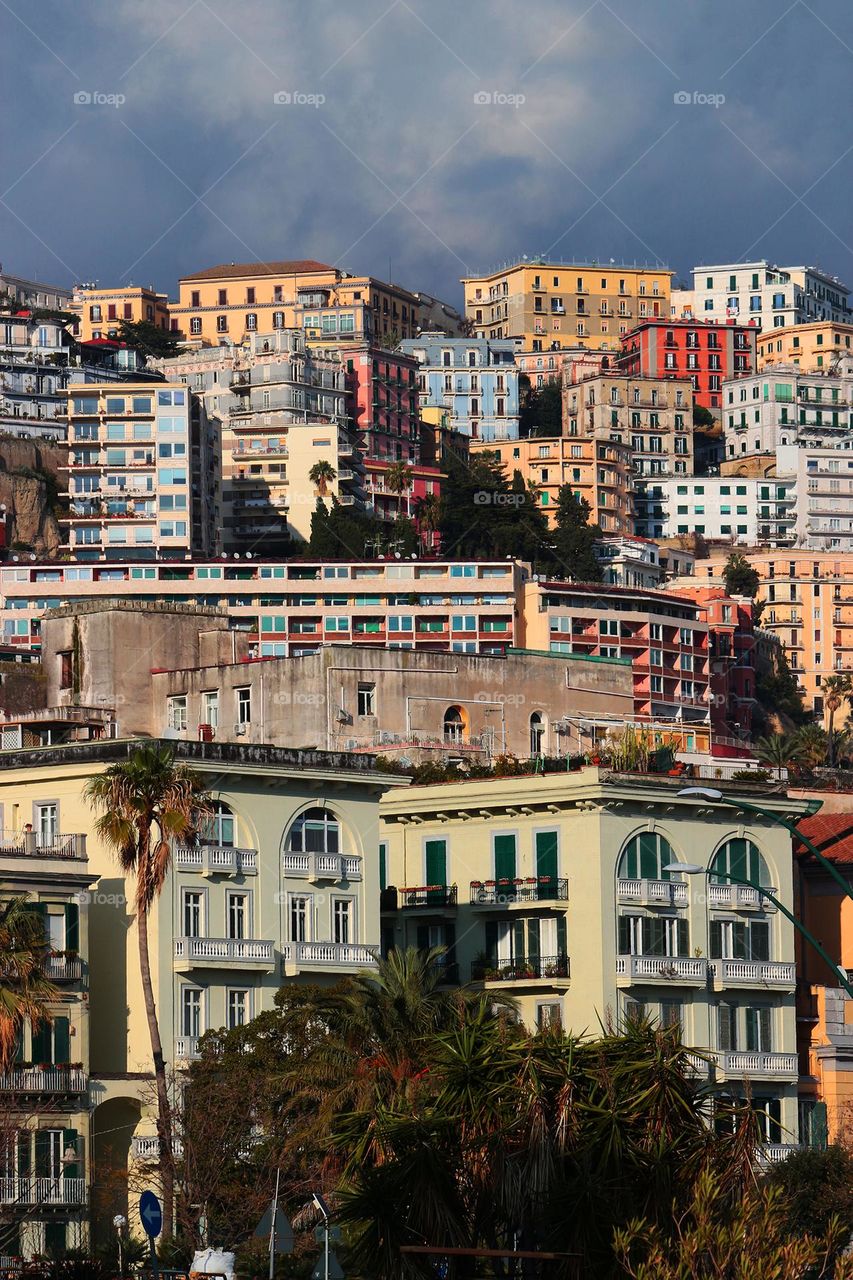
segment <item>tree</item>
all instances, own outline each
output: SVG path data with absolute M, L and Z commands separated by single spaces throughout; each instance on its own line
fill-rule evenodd
M 315 485 L 321 496 L 326 496 L 328 485 L 336 480 L 337 472 L 328 460 L 319 460 L 309 469 L 308 476 L 310 482 Z
M 118 339 L 147 357 L 168 358 L 177 354 L 182 349 L 183 341 L 181 335 L 171 330 L 163 329 L 149 321 L 139 321 L 121 320 Z
M 170 1105 L 165 1064 L 151 976 L 148 936 L 148 919 L 151 906 L 162 890 L 171 865 L 171 843 L 189 838 L 198 827 L 200 820 L 211 811 L 212 803 L 198 775 L 183 764 L 176 763 L 172 752 L 147 746 L 134 751 L 126 761 L 111 766 L 88 782 L 84 791 L 88 801 L 100 814 L 94 826 L 107 845 L 113 850 L 125 875 L 136 878 L 135 910 L 141 979 L 153 1061 L 158 1109 L 157 1127 L 161 1157 L 160 1163 L 164 1208 L 164 1235 L 172 1236 L 174 1199 L 174 1155 Z
M 756 675 L 756 697 L 766 717 L 767 713 L 781 713 L 789 717 L 795 724 L 802 725 L 810 720 L 809 714 L 805 709 L 803 691 L 788 662 L 784 649 L 779 647 L 776 652 L 774 666 L 759 668 Z
M 821 689 L 825 710 L 829 712 L 827 730 L 829 747 L 828 760 L 830 767 L 834 767 L 835 757 L 834 722 L 835 716 L 845 703 L 849 703 L 853 694 L 853 681 L 848 673 L 823 678 Z
M 746 557 L 739 553 L 731 553 L 723 569 L 723 577 L 727 593 L 731 595 L 739 595 L 754 599 L 758 591 L 761 580 L 759 574 L 750 564 Z
M 853 1155 L 840 1145 L 833 1145 L 823 1149 L 805 1149 L 792 1152 L 785 1160 L 773 1165 L 769 1171 L 766 1180 L 767 1186 L 779 1188 L 784 1194 L 787 1205 L 786 1215 L 788 1232 L 794 1236 L 809 1233 L 823 1236 L 831 1229 L 832 1219 L 837 1218 L 848 1238 L 853 1230 Z
M 700 430 L 706 430 L 713 427 L 718 424 L 718 420 L 709 409 L 702 405 L 694 403 L 693 410 L 693 427 Z
M 405 492 L 407 496 L 406 505 L 407 515 L 409 508 L 409 492 L 412 486 L 413 476 L 411 468 L 401 461 L 396 461 L 385 471 L 385 487 L 391 492 L 399 496 Z
M 0 1027 L 0 1074 L 10 1070 L 26 1021 L 35 1027 L 51 1020 L 48 1004 L 59 994 L 46 975 L 47 946 L 42 918 L 32 907 L 25 895 L 18 895 L 0 903 Z
M 554 552 L 563 574 L 577 582 L 600 582 L 602 578 L 602 567 L 594 552 L 594 545 L 601 532 L 598 526 L 589 524 L 591 509 L 586 500 L 576 496 L 569 485 L 563 485 L 559 492 L 556 521 L 557 527 L 554 539 Z
M 562 435 L 562 391 L 560 379 L 556 376 L 545 381 L 541 387 L 532 389 L 528 377 L 519 383 L 521 400 L 519 430 L 521 437 L 533 436 L 556 437 Z
M 829 749 L 828 735 L 823 728 L 815 723 L 810 723 L 800 728 L 796 735 L 801 751 L 801 761 L 812 769 L 822 766 L 826 763 Z
M 797 735 L 788 735 L 777 733 L 770 736 L 757 739 L 753 748 L 755 757 L 762 762 L 771 766 L 777 771 L 777 777 L 781 779 L 783 769 L 804 759 L 805 750 Z
M 424 495 L 416 499 L 414 510 L 415 519 L 422 543 L 423 551 L 427 553 L 435 549 L 435 534 L 439 529 L 441 510 L 440 498 L 434 493 Z

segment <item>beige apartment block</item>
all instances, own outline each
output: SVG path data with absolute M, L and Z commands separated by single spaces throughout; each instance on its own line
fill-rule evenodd
M 770 819 L 696 797 L 680 797 L 678 781 L 586 769 L 577 772 L 412 787 L 382 796 L 383 946 L 445 946 L 448 982 L 471 981 L 514 998 L 528 1027 L 560 1025 L 572 1032 L 595 1035 L 602 1022 L 643 1011 L 664 1025 L 681 1024 L 686 1042 L 697 1050 L 696 1070 L 715 1090 L 750 1100 L 758 1116 L 763 1143 L 776 1148 L 797 1142 L 797 1077 L 794 932 L 789 920 L 758 892 L 726 881 L 725 873 L 766 886 L 790 910 L 793 906 L 791 836 Z M 806 803 L 760 795 L 762 806 L 781 815 L 807 811 Z M 732 940 L 742 934 L 749 939 L 746 960 Z M 701 875 L 680 873 L 678 864 L 701 867 Z
M 643 318 L 669 317 L 672 270 L 651 267 L 558 263 L 536 258 L 520 260 L 488 274 L 462 277 L 465 294 L 465 314 L 478 338 L 512 338 L 521 340 L 524 351 L 538 353 L 576 346 L 618 351 L 621 339 Z
M 614 535 L 633 533 L 633 487 L 632 454 L 629 444 L 604 438 L 562 436 L 557 438 L 530 437 L 512 441 L 470 442 L 470 454 L 493 457 L 502 464 L 509 479 L 518 471 L 526 484 L 536 490 L 537 500 L 551 527 L 555 527 L 558 498 L 561 487 L 568 485 L 576 496 L 590 504 L 590 521 L 599 525 L 603 532 Z
M 832 372 L 843 358 L 853 356 L 853 324 L 822 320 L 809 323 L 796 324 L 763 332 L 757 336 L 757 368 L 759 372 L 775 365 L 791 365 L 805 372 Z
M 101 288 L 96 285 L 80 285 L 75 287 L 69 309 L 76 314 L 74 333 L 79 340 L 86 342 L 99 339 L 116 338 L 120 336 L 122 321 L 136 323 L 145 322 L 163 330 L 180 331 L 180 323 L 172 319 L 167 295 L 155 291 L 153 287 L 127 285 L 113 288 Z

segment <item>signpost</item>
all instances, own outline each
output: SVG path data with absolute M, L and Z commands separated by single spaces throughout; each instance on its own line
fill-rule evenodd
M 149 1237 L 152 1273 L 156 1280 L 158 1272 L 158 1263 L 154 1240 L 161 1233 L 163 1220 L 162 1209 L 158 1197 L 150 1190 L 145 1190 L 140 1197 L 139 1206 L 140 1219 L 145 1232 Z
M 294 1235 L 290 1223 L 278 1205 L 280 1171 L 277 1170 L 274 1196 L 270 1207 L 266 1210 L 255 1231 L 255 1236 L 259 1238 L 269 1237 L 269 1280 L 273 1280 L 274 1276 L 276 1254 L 290 1254 L 294 1247 Z

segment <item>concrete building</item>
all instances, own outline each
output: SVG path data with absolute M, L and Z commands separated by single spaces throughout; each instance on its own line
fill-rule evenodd
M 221 264 L 184 276 L 179 280 L 179 301 L 170 312 L 189 342 L 195 345 L 216 345 L 223 341 L 239 344 L 256 333 L 269 333 L 279 329 L 300 328 L 307 339 L 333 341 L 363 340 L 379 344 L 417 335 L 420 323 L 420 304 L 418 296 L 399 286 L 363 276 L 356 276 L 311 259 L 263 263 Z
M 252 334 L 241 344 L 199 348 L 156 363 L 165 376 L 184 382 L 199 406 L 199 421 L 220 441 L 222 469 L 218 549 L 228 553 L 285 552 L 293 541 L 307 541 L 317 496 L 334 496 L 344 505 L 356 504 L 364 481 L 358 451 L 347 423 L 343 366 L 335 350 L 309 349 L 301 331 L 279 329 L 274 332 Z M 336 474 L 319 488 L 308 476 L 316 462 L 328 462 Z
M 510 441 L 472 441 L 470 448 L 471 457 L 487 455 L 500 461 L 509 480 L 518 471 L 527 485 L 535 487 L 541 508 L 552 528 L 556 526 L 556 513 L 560 490 L 568 484 L 575 495 L 590 505 L 590 520 L 610 535 L 632 534 L 634 525 L 632 456 L 630 446 L 617 440 L 588 437 L 561 437 L 554 438 L 532 437 Z
M 541 258 L 523 258 L 487 274 L 463 277 L 466 318 L 472 323 L 475 334 L 484 339 L 518 339 L 524 352 L 548 352 L 570 346 L 619 351 L 620 341 L 643 317 L 669 317 L 672 272 L 663 267 L 559 263 Z
M 419 367 L 417 382 L 421 407 L 440 408 L 448 412 L 451 426 L 471 437 L 488 441 L 518 438 L 519 410 L 519 393 L 514 344 L 477 338 L 458 338 L 439 333 L 426 333 L 415 339 L 400 343 L 403 353 L 414 358 Z
M 629 1013 L 645 1011 L 664 1025 L 680 1023 L 687 1043 L 710 1059 L 695 1064 L 712 1088 L 749 1101 L 758 1118 L 762 1140 L 779 1156 L 797 1133 L 796 975 L 793 928 L 788 919 L 756 891 L 724 879 L 729 874 L 767 886 L 790 911 L 794 903 L 790 835 L 770 818 L 680 795 L 677 780 L 587 769 L 578 772 L 411 787 L 382 796 L 383 947 L 446 946 L 449 981 L 472 981 L 517 998 L 522 1019 L 532 1028 L 559 1025 L 575 1033 L 592 1031 L 609 1018 L 618 1025 Z M 805 803 L 760 795 L 770 813 L 805 813 Z M 699 865 L 704 873 L 693 880 L 676 870 L 679 863 Z
M 853 355 L 853 323 L 833 322 L 825 320 L 803 323 L 773 330 L 759 335 L 757 341 L 757 372 L 773 366 L 789 364 L 805 372 L 833 372 L 842 360 Z
M 0 295 L 6 295 L 7 300 L 19 307 L 43 310 L 70 311 L 73 294 L 73 289 L 16 276 L 4 270 L 0 262 Z
M 71 548 L 77 560 L 134 556 L 139 559 L 211 553 L 216 525 L 216 478 L 218 474 L 218 445 L 206 422 L 193 421 L 188 390 L 180 381 L 163 383 L 89 384 L 70 383 L 67 393 L 69 506 L 65 520 Z
M 762 373 L 728 382 L 724 386 L 725 459 L 756 453 L 773 452 L 780 445 L 799 443 L 821 445 L 845 438 L 853 429 L 853 361 L 847 368 L 841 367 L 837 373 L 823 372 L 805 373 L 790 365 L 767 368 Z
M 61 440 L 65 438 L 65 419 L 66 403 L 63 389 L 67 383 L 71 341 L 67 331 L 67 322 L 60 319 L 33 319 L 32 312 L 0 312 L 0 432 L 28 438 Z
M 503 655 L 473 656 L 331 644 L 301 657 L 248 661 L 243 637 L 229 630 L 222 610 L 167 606 L 143 607 L 129 600 L 120 605 L 90 602 L 54 611 L 45 619 L 43 661 L 51 715 L 97 707 L 114 719 L 121 734 L 229 741 L 329 750 L 376 751 L 398 758 L 470 758 L 486 760 L 508 753 L 523 759 L 531 754 L 564 755 L 582 750 L 578 725 L 585 719 L 621 723 L 634 715 L 630 661 L 510 651 Z
M 719 416 L 723 405 L 723 384 L 726 379 L 737 378 L 755 372 L 757 329 L 749 324 L 739 324 L 734 321 L 710 323 L 694 320 L 666 319 L 643 321 L 622 339 L 621 370 L 628 375 L 670 379 L 685 379 L 691 383 L 694 403 Z
M 164 1054 L 169 1070 L 182 1069 L 197 1055 L 199 1037 L 208 1029 L 239 1026 L 272 1007 L 281 983 L 327 984 L 370 965 L 380 944 L 378 799 L 382 792 L 407 780 L 377 772 L 374 757 L 277 750 L 267 747 L 171 741 L 172 750 L 199 773 L 212 792 L 217 808 L 196 841 L 173 847 L 171 869 L 148 919 L 151 966 Z M 115 1212 L 128 1213 L 126 1171 L 133 1160 L 149 1160 L 157 1153 L 151 1085 L 151 1055 L 139 973 L 133 880 L 126 880 L 94 828 L 95 815 L 83 796 L 88 779 L 130 756 L 140 743 L 127 740 L 2 753 L 0 798 L 11 827 L 19 818 L 52 825 L 61 846 L 85 839 L 89 862 L 80 864 L 90 880 L 101 877 L 89 908 L 88 991 L 90 1062 L 80 1128 L 93 1155 L 100 1185 L 116 1188 L 104 1227 Z M 58 1053 L 83 1056 L 86 1052 L 83 1026 Z M 79 1150 L 66 1137 L 51 1146 L 61 1161 L 69 1144 L 79 1160 Z M 71 1071 L 75 1101 L 82 1092 L 79 1068 Z M 45 902 L 60 901 L 48 884 L 39 891 Z M 67 1126 L 74 1124 L 78 1111 L 68 1112 Z M 3 877 L 10 861 L 3 856 Z
M 98 876 L 87 862 L 86 833 L 68 834 L 69 828 L 60 826 L 58 802 L 47 794 L 14 796 L 5 791 L 0 810 L 0 897 L 25 896 L 42 921 L 47 949 L 46 974 L 56 993 L 49 1005 L 52 1021 L 38 1026 L 24 1025 L 12 1068 L 0 1078 L 0 1251 L 4 1259 L 64 1254 L 66 1250 L 86 1248 L 93 1163 L 90 1116 L 95 1094 L 90 1077 L 90 905 Z
M 688 476 L 668 479 L 661 482 L 663 511 L 663 536 L 673 538 L 679 535 L 699 535 L 708 540 L 725 540 L 751 547 L 760 541 L 773 545 L 791 545 L 797 537 L 799 489 L 796 476 L 778 474 L 772 477 Z
M 676 546 L 661 548 L 655 542 L 634 536 L 615 536 L 600 539 L 595 543 L 594 552 L 602 566 L 604 581 L 610 585 L 626 587 L 657 588 L 668 578 L 678 576 L 689 576 L 693 571 L 695 558 L 692 552 L 683 550 Z
M 762 332 L 817 320 L 850 322 L 849 288 L 837 278 L 814 267 L 780 267 L 765 260 L 760 261 L 697 266 L 692 270 L 694 319 L 721 322 L 754 320 Z
M 179 328 L 177 319 L 172 323 L 167 295 L 156 291 L 153 286 L 135 286 L 131 284 L 112 288 L 102 288 L 95 284 L 80 284 L 75 287 L 69 308 L 76 316 L 73 330 L 76 337 L 83 341 L 118 338 L 121 332 L 121 322 L 146 323 L 163 330 L 177 332 Z
M 618 352 L 581 347 L 568 347 L 557 351 L 550 350 L 546 353 L 521 350 L 516 351 L 516 362 L 520 375 L 527 377 L 533 390 L 541 389 L 548 381 L 557 380 L 561 385 L 583 381 L 587 377 L 596 376 L 616 367 Z

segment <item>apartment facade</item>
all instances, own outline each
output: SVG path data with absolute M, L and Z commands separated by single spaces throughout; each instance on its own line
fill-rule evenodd
M 798 1133 L 794 936 L 790 921 L 757 891 L 726 879 L 754 880 L 790 909 L 794 901 L 790 835 L 772 821 L 732 807 L 678 795 L 679 782 L 588 768 L 575 773 L 412 787 L 384 795 L 379 805 L 382 819 L 383 948 L 445 946 L 448 982 L 469 981 L 516 998 L 522 1018 L 530 1028 L 559 1025 L 574 1033 L 590 1032 L 609 1017 L 619 1024 L 630 1014 L 645 1012 L 664 1025 L 680 1024 L 686 1042 L 697 1050 L 695 1069 L 712 1089 L 750 1101 L 759 1122 L 762 1140 L 780 1156 Z M 805 812 L 802 802 L 761 795 L 771 813 Z M 679 862 L 703 868 L 694 878 L 678 872 Z
M 8 296 L 10 302 L 27 308 L 42 309 L 53 309 L 59 311 L 70 311 L 73 294 L 72 289 L 16 276 L 4 270 L 0 262 L 0 293 Z
M 62 522 L 67 528 L 70 547 L 76 559 L 154 558 L 160 555 L 180 557 L 214 551 L 216 480 L 218 469 L 218 445 L 207 424 L 193 421 L 188 390 L 181 382 L 140 382 L 91 384 L 72 382 L 67 389 L 69 509 Z
M 761 331 L 783 328 L 820 319 L 836 322 L 850 322 L 849 287 L 835 277 L 813 267 L 780 267 L 765 260 L 747 263 L 734 263 L 698 266 L 693 269 L 693 304 L 695 319 L 721 322 L 754 320 Z
M 465 295 L 465 315 L 480 338 L 520 340 L 524 352 L 548 352 L 570 346 L 619 351 L 621 339 L 644 317 L 669 317 L 672 271 L 658 267 L 555 263 L 542 259 L 522 259 L 492 273 L 462 278 Z
M 853 428 L 853 361 L 847 369 L 843 367 L 836 373 L 799 371 L 792 366 L 774 366 L 761 373 L 727 382 L 724 387 L 724 405 L 725 453 L 727 459 L 749 454 L 772 452 L 780 445 L 803 443 L 818 445 L 844 439 Z
M 759 372 L 772 366 L 789 364 L 806 372 L 831 372 L 844 359 L 853 355 L 853 323 L 833 322 L 826 319 L 809 323 L 803 323 L 781 328 L 759 335 L 757 339 L 757 368 Z
M 634 524 L 632 454 L 628 445 L 616 440 L 563 436 L 555 438 L 530 437 L 511 441 L 471 441 L 470 452 L 472 457 L 489 456 L 500 462 L 509 479 L 518 471 L 527 485 L 535 487 L 539 504 L 551 528 L 556 527 L 556 516 L 560 490 L 568 484 L 577 498 L 588 502 L 590 509 L 590 520 L 608 534 L 621 535 L 632 533 Z
M 698 534 L 709 540 L 726 540 L 752 547 L 759 541 L 782 546 L 792 545 L 798 533 L 798 504 L 800 492 L 796 476 L 779 474 L 762 478 L 727 475 L 685 476 L 662 481 L 663 537 Z
M 66 322 L 58 319 L 33 320 L 31 312 L 0 312 L 0 431 L 17 436 L 58 440 L 64 439 L 66 401 L 63 392 L 69 376 L 68 370 L 70 341 Z
M 418 366 L 417 385 L 421 408 L 440 409 L 448 414 L 451 426 L 473 439 L 492 440 L 517 439 L 519 429 L 519 389 L 514 344 L 475 338 L 458 338 L 438 333 L 424 333 L 418 339 L 401 342 L 401 351 L 415 360 Z
M 723 381 L 755 373 L 757 329 L 747 324 L 699 322 L 667 319 L 643 321 L 622 340 L 621 368 L 631 376 L 684 379 L 691 383 L 694 402 L 719 416 L 723 402 Z
M 90 1116 L 94 1098 L 90 1073 L 90 960 L 89 913 L 97 878 L 87 860 L 86 835 L 61 832 L 57 802 L 48 796 L 12 798 L 4 794 L 0 822 L 0 897 L 25 896 L 41 921 L 48 953 L 44 970 L 56 993 L 50 1002 L 51 1022 L 35 1026 L 26 1022 L 10 1070 L 0 1077 L 0 1251 L 5 1259 L 63 1255 L 68 1250 L 86 1248 L 93 1160 Z
M 689 576 L 693 572 L 695 560 L 693 553 L 674 546 L 662 548 L 650 540 L 633 536 L 609 536 L 596 541 L 593 550 L 602 567 L 604 581 L 610 585 L 629 587 L 658 588 L 669 576 Z
M 158 329 L 177 332 L 180 328 L 177 319 L 172 323 L 167 295 L 156 291 L 153 287 L 129 285 L 103 289 L 96 285 L 81 284 L 75 287 L 69 309 L 77 316 L 73 328 L 75 337 L 83 341 L 118 338 L 121 333 L 121 321 L 152 324 Z

